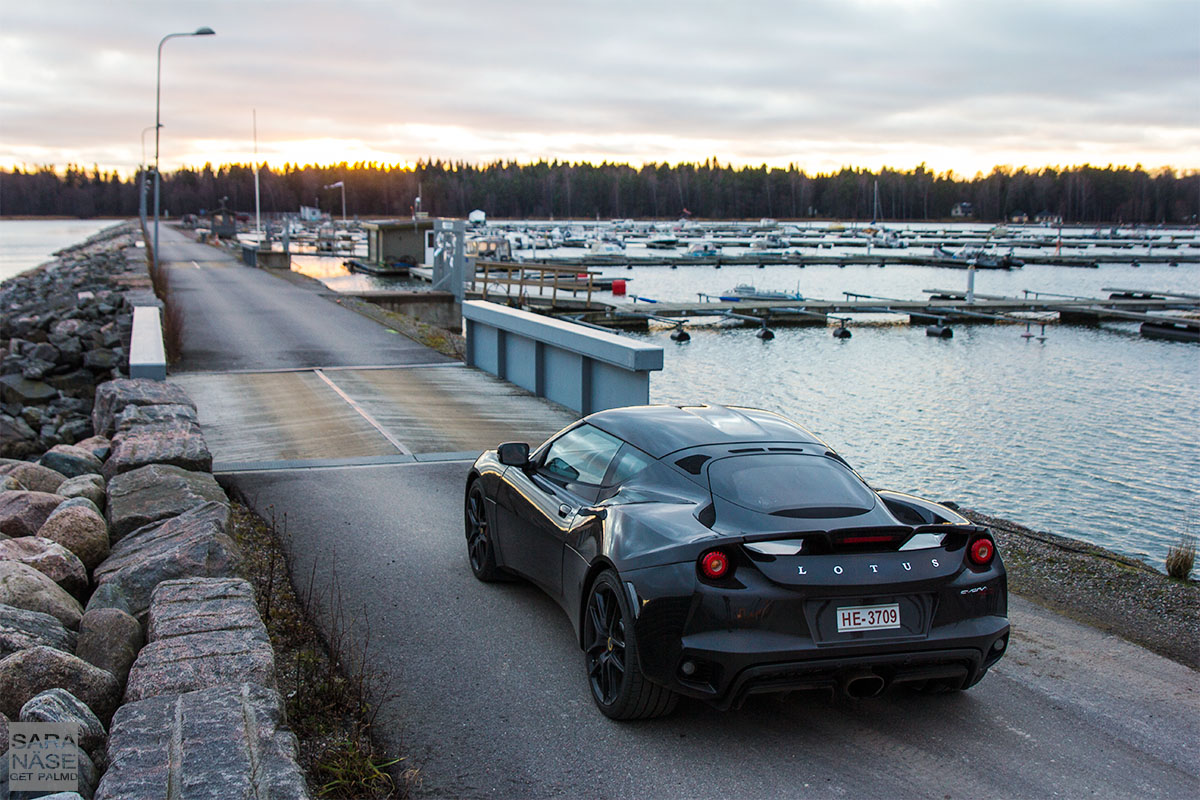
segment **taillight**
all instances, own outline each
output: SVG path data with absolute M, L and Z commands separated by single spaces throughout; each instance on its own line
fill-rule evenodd
M 712 580 L 718 580 L 727 576 L 732 569 L 732 565 L 727 554 L 721 550 L 710 550 L 701 556 L 699 562 L 699 568 L 702 575 L 706 578 Z
M 995 555 L 995 546 L 993 541 L 989 538 L 981 536 L 972 541 L 968 549 L 968 556 L 972 564 L 978 567 L 987 567 L 992 561 Z

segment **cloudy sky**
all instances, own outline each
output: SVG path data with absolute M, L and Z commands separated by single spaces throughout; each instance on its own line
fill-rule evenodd
M 162 48 L 162 168 L 252 161 L 256 114 L 259 158 L 270 163 L 411 162 L 428 157 L 470 161 L 560 159 L 641 163 L 718 160 L 735 164 L 798 165 L 813 173 L 851 166 L 948 169 L 969 176 L 997 165 L 1136 164 L 1200 170 L 1200 4 L 1194 0 L 1002 0 L 689 0 L 421 0 L 169 0 L 4 0 L 0 5 L 0 166 L 91 164 L 128 173 L 142 160 L 141 131 L 153 161 L 156 45 L 164 34 L 212 27 L 217 36 L 172 39 Z

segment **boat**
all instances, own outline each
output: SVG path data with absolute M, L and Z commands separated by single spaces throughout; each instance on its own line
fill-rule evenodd
M 721 248 L 709 241 L 693 242 L 687 249 L 684 255 L 687 257 L 699 258 L 706 257 L 718 257 L 721 253 Z
M 787 244 L 778 234 L 760 234 L 753 237 L 749 244 L 749 248 L 757 250 L 780 249 L 786 248 Z
M 751 284 L 739 284 L 719 296 L 720 301 L 735 302 L 746 300 L 789 300 L 804 301 L 802 294 L 760 289 Z
M 410 274 L 411 264 L 399 261 L 395 261 L 386 264 L 357 258 L 343 260 L 343 265 L 352 272 L 358 272 L 378 276 L 405 276 Z
M 649 249 L 674 249 L 679 243 L 678 237 L 666 235 L 648 237 L 645 242 L 645 246 Z
M 978 269 L 1010 269 L 1024 267 L 1024 262 L 1020 259 L 1015 257 L 1011 249 L 1006 253 L 1000 253 L 976 247 L 964 247 L 954 251 L 948 250 L 943 244 L 934 248 L 931 261 L 936 264 L 951 266 L 966 267 L 973 266 Z

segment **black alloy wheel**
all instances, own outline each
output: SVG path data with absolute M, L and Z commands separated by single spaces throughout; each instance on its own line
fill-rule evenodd
M 678 700 L 678 695 L 647 680 L 642 673 L 639 665 L 636 635 L 631 622 L 633 618 L 620 581 L 614 572 L 607 570 L 597 576 L 591 588 L 584 620 L 584 639 L 585 661 L 592 697 L 599 709 L 608 717 L 619 720 L 647 719 L 664 715 L 673 710 Z
M 464 513 L 469 562 L 473 573 L 479 580 L 488 582 L 496 580 L 500 577 L 500 570 L 496 564 L 495 555 L 487 513 L 483 487 L 480 481 L 476 480 L 469 487 L 466 498 Z

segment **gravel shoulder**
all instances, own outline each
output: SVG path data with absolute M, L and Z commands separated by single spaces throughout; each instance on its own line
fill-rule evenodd
M 970 519 L 993 529 L 1008 572 L 1010 591 L 1075 620 L 1123 638 L 1194 669 L 1200 669 L 1200 582 L 1173 580 L 1144 563 L 1091 544 L 1042 531 L 1036 531 L 1013 522 L 967 509 L 958 510 Z

